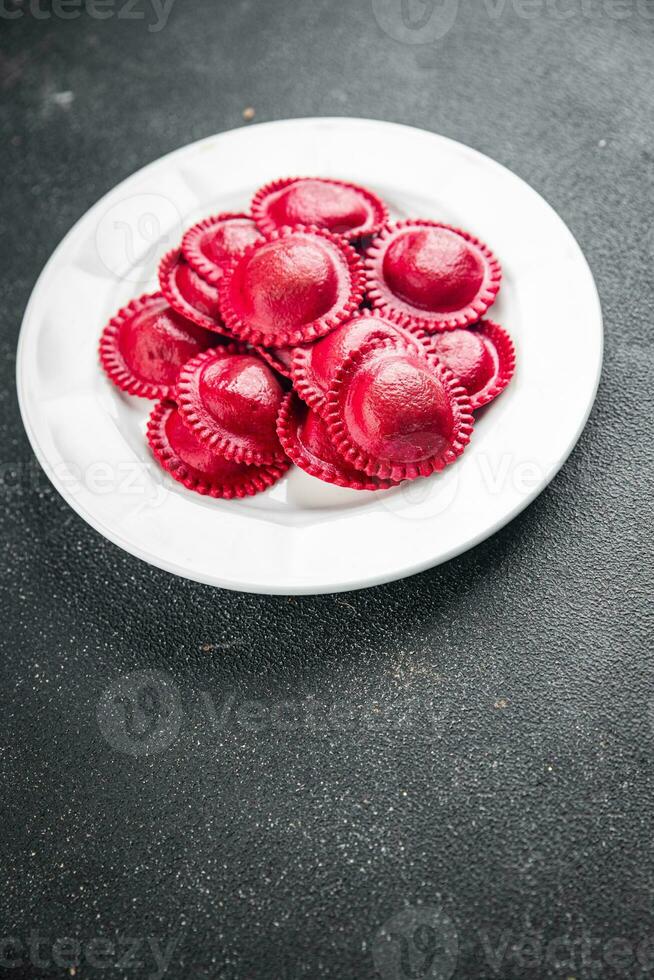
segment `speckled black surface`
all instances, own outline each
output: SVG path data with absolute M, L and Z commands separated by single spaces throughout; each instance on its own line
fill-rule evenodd
M 3 299 L 0 309 L 2 354 L 2 708 L 1 935 L 18 941 L 1 949 L 0 976 L 148 977 L 158 975 L 151 937 L 170 950 L 168 977 L 371 979 L 375 938 L 382 924 L 410 905 L 440 909 L 458 934 L 458 959 L 430 972 L 417 948 L 427 935 L 400 925 L 413 948 L 415 978 L 650 976 L 654 970 L 652 898 L 652 533 L 653 79 L 654 10 L 649 2 L 551 4 L 528 20 L 507 5 L 463 3 L 447 37 L 426 46 L 397 43 L 380 29 L 369 3 L 177 1 L 165 30 L 152 33 L 147 20 L 35 18 L 32 13 L 0 23 Z M 403 582 L 352 595 L 288 600 L 217 592 L 151 569 L 99 538 L 52 491 L 33 461 L 20 421 L 13 382 L 16 341 L 23 309 L 41 266 L 66 230 L 95 200 L 133 170 L 181 144 L 240 124 L 245 106 L 256 107 L 256 120 L 326 114 L 377 117 L 425 127 L 470 144 L 511 168 L 544 195 L 568 223 L 588 257 L 601 293 L 606 325 L 605 369 L 596 406 L 575 453 L 548 490 L 510 526 L 457 561 Z M 129 700 L 142 678 L 135 671 L 155 671 L 140 693 L 142 716 L 131 717 Z M 376 959 L 384 977 L 407 977 L 383 951 Z M 138 967 L 125 959 L 125 937 L 139 938 Z M 92 966 L 103 939 L 120 945 L 103 953 L 108 967 Z M 69 935 L 81 943 L 79 966 L 75 951 L 52 946 Z M 28 949 L 30 934 L 41 934 L 40 966 Z M 108 695 L 123 694 L 126 714 L 108 709 Z M 158 736 L 146 723 L 159 712 L 167 718 Z M 131 675 L 131 689 L 111 687 L 121 674 Z M 525 948 L 535 930 L 543 945 Z

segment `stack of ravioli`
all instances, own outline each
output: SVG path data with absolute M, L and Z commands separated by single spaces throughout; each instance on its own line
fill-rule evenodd
M 305 177 L 275 180 L 255 192 L 248 213 L 225 213 L 199 221 L 185 233 L 180 246 L 163 257 L 159 267 L 160 291 L 134 299 L 111 319 L 100 336 L 100 360 L 110 380 L 129 395 L 156 400 L 146 433 L 154 457 L 173 478 L 195 492 L 224 499 L 261 493 L 279 480 L 293 463 L 321 481 L 359 490 L 380 490 L 442 470 L 464 452 L 473 433 L 475 414 L 503 392 L 516 370 L 514 346 L 505 329 L 485 316 L 499 293 L 502 268 L 489 247 L 467 231 L 420 217 L 391 223 L 387 206 L 378 195 L 361 186 L 337 180 Z

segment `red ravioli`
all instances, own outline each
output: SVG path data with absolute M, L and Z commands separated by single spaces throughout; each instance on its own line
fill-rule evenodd
M 437 222 L 415 219 L 388 225 L 373 242 L 366 254 L 367 295 L 373 306 L 391 315 L 404 325 L 412 324 L 430 331 L 452 329 L 475 322 L 493 303 L 500 287 L 501 269 L 496 257 L 482 242 L 465 232 Z
M 246 497 L 265 490 L 278 480 L 288 468 L 289 462 L 256 466 L 228 460 L 212 451 L 202 444 L 185 424 L 174 402 L 162 401 L 156 405 L 148 421 L 147 438 L 153 452 L 160 465 L 170 473 L 173 478 L 191 490 L 218 498 Z
M 309 474 L 322 480 L 339 486 L 359 490 L 375 490 L 386 489 L 396 484 L 392 481 L 380 479 L 353 468 L 336 450 L 325 423 L 321 416 L 310 408 L 293 392 L 289 392 L 283 402 L 277 422 L 278 435 L 288 457 L 299 467 Z
M 423 349 L 419 333 L 413 334 L 383 317 L 380 313 L 365 310 L 358 313 L 314 344 L 297 347 L 293 350 L 291 376 L 295 388 L 305 402 L 322 415 L 326 395 L 339 368 L 351 352 L 373 337 L 402 339 L 419 350 Z M 427 336 L 425 332 L 421 331 L 423 337 Z
M 428 475 L 452 462 L 462 453 L 470 438 L 474 422 L 469 398 L 452 373 L 427 351 L 420 353 L 402 341 L 376 338 L 367 342 L 349 356 L 341 367 L 327 396 L 325 418 L 337 450 L 354 466 L 369 474 L 398 481 Z
M 458 379 L 470 397 L 473 411 L 489 403 L 507 386 L 515 371 L 515 354 L 513 342 L 506 331 L 492 320 L 483 320 L 467 329 L 460 329 L 432 335 L 429 341 L 429 348 L 445 366 L 449 368 Z
M 184 363 L 216 342 L 216 337 L 188 320 L 169 306 L 165 298 L 159 293 L 143 295 L 120 310 L 109 322 L 102 332 L 99 348 L 100 360 L 109 378 L 121 389 L 131 394 L 149 398 L 165 398 L 172 395 L 180 369 Z
M 255 354 L 242 351 L 231 345 L 199 356 L 188 362 L 180 373 L 177 389 L 177 401 L 184 420 L 201 442 L 220 455 L 238 462 L 258 465 L 284 461 L 285 455 L 276 434 L 276 420 L 284 393 L 282 386 L 272 369 Z
M 352 247 L 343 240 L 320 228 L 287 228 L 272 233 L 262 242 L 249 247 L 226 271 L 220 283 L 221 312 L 229 329 L 241 339 L 267 347 L 286 347 L 310 341 L 324 335 L 355 312 L 363 296 L 363 270 L 361 260 Z
M 175 249 L 165 255 L 159 266 L 159 279 L 161 291 L 173 308 L 203 328 L 228 336 L 232 335 L 226 328 L 219 310 L 219 296 L 217 288 L 204 280 L 187 262 L 180 249 Z
M 252 213 L 261 230 L 267 233 L 285 226 L 313 225 L 344 236 L 351 241 L 377 232 L 388 219 L 388 209 L 379 197 L 365 188 L 355 184 L 342 181 L 322 178 L 287 178 L 274 181 L 259 189 L 252 200 Z
M 250 216 L 242 213 L 223 213 L 202 220 L 186 232 L 183 238 L 181 248 L 186 260 L 199 275 L 208 282 L 215 285 L 221 279 L 225 269 L 235 257 L 239 255 L 250 245 L 262 240 L 263 236 Z

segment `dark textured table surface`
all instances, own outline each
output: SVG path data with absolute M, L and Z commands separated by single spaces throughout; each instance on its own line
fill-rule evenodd
M 355 0 L 351 3 L 176 0 L 168 20 L 150 0 L 78 7 L 6 1 L 0 16 L 3 277 L 2 344 L 2 748 L 1 977 L 161 977 L 245 978 L 643 977 L 654 975 L 652 823 L 654 716 L 652 679 L 652 540 L 653 74 L 654 9 L 649 0 L 446 3 L 429 19 L 430 4 Z M 14 395 L 15 348 L 23 309 L 43 262 L 72 223 L 119 179 L 189 140 L 241 125 L 247 105 L 260 121 L 296 116 L 352 115 L 406 122 L 461 140 L 505 164 L 547 197 L 576 235 L 596 276 L 605 315 L 606 361 L 597 403 L 575 452 L 548 490 L 504 531 L 454 562 L 402 582 L 344 596 L 287 600 L 213 591 L 148 567 L 101 539 L 69 510 L 33 464 Z

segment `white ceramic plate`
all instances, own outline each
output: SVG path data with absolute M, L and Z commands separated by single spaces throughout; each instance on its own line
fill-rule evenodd
M 574 447 L 592 407 L 601 368 L 603 335 L 600 305 L 592 275 L 571 233 L 544 200 L 520 179 L 490 159 L 458 143 L 424 131 L 383 122 L 340 118 L 320 118 L 276 122 L 227 132 L 183 148 L 151 164 L 116 187 L 83 216 L 58 247 L 38 280 L 25 314 L 18 350 L 17 377 L 21 412 L 34 452 L 58 491 L 93 528 L 130 553 L 178 575 L 217 586 L 260 593 L 319 593 L 352 589 L 393 580 L 441 563 L 480 542 L 512 519 L 547 485 Z M 504 278 L 500 296 L 489 315 L 507 327 L 516 343 L 517 371 L 511 386 L 478 418 L 471 444 L 461 459 L 441 474 L 381 493 L 350 491 L 324 484 L 296 469 L 263 495 L 243 501 L 206 500 L 177 484 L 151 461 L 143 433 L 151 403 L 122 395 L 104 378 L 97 361 L 98 336 L 106 320 L 127 300 L 156 286 L 157 259 L 180 239 L 183 229 L 202 215 L 246 207 L 255 188 L 273 178 L 293 174 L 332 176 L 367 184 L 387 200 L 395 217 L 424 216 L 464 227 L 487 242 L 503 262 Z

